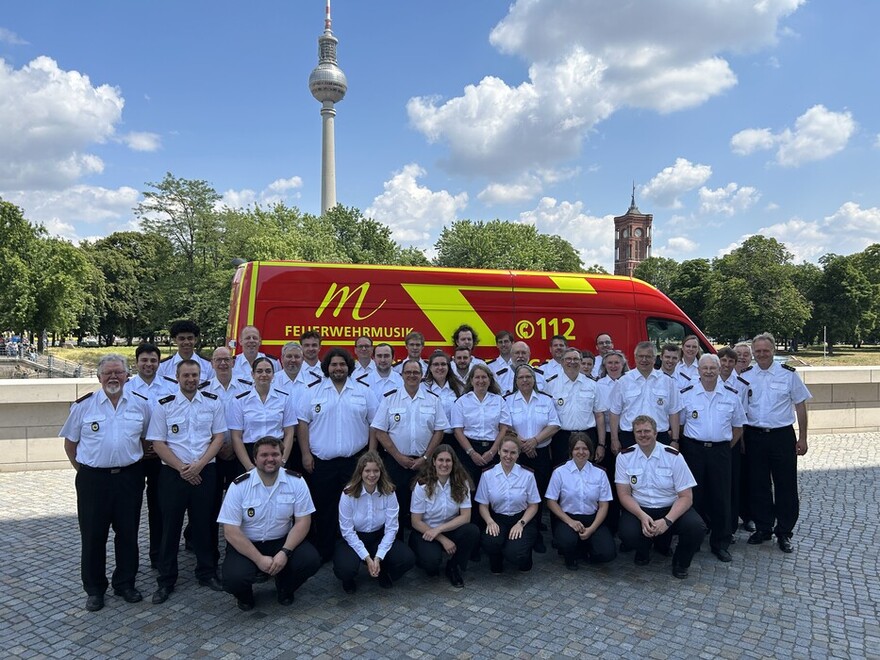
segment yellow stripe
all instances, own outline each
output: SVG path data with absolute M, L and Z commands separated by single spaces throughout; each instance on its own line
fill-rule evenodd
M 255 313 L 256 295 L 260 262 L 253 262 L 251 273 L 251 279 L 248 306 L 248 324 L 253 326 Z

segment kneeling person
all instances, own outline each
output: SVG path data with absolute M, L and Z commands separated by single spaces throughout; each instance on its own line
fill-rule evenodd
M 247 611 L 254 607 L 253 586 L 259 571 L 275 577 L 278 603 L 289 606 L 294 600 L 294 591 L 320 569 L 320 558 L 315 548 L 305 539 L 309 531 L 312 514 L 315 510 L 310 493 L 303 479 L 295 472 L 281 469 L 283 441 L 265 436 L 254 443 L 254 468 L 237 478 L 229 488 L 217 521 L 223 524 L 227 547 L 222 569 L 224 589 L 236 597 L 240 610 Z

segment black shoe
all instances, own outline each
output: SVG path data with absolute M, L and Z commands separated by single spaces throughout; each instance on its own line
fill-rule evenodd
M 721 548 L 713 549 L 712 552 L 721 562 L 727 563 L 732 561 L 732 557 L 730 553 L 727 549 Z
M 673 553 L 670 546 L 654 546 L 654 551 L 658 554 L 664 557 L 671 557 Z
M 393 582 L 390 576 L 387 571 L 381 570 L 378 578 L 378 582 L 381 588 L 388 589 L 393 588 Z
M 105 603 L 103 593 L 98 595 L 89 595 L 86 600 L 85 609 L 91 612 L 95 612 L 103 609 Z
M 535 542 L 533 546 L 533 550 L 537 553 L 542 554 L 546 553 L 547 550 L 542 535 L 538 534 Z
M 731 545 L 736 544 L 737 540 L 736 539 L 735 534 L 731 534 L 729 538 L 729 544 Z
M 578 559 L 565 559 L 565 565 L 566 569 L 573 571 L 577 571 L 579 568 Z
M 223 587 L 221 583 L 216 576 L 212 576 L 208 578 L 199 579 L 198 582 L 199 586 L 209 587 L 211 590 L 219 592 L 223 591 Z
M 447 563 L 445 573 L 451 585 L 456 588 L 464 588 L 464 582 L 458 565 Z
M 785 536 L 781 536 L 777 538 L 777 544 L 780 550 L 785 553 L 789 554 L 793 552 L 793 546 L 789 538 Z
M 289 606 L 293 604 L 294 600 L 294 593 L 292 592 L 278 591 L 277 598 L 279 604 L 283 606 Z
M 634 558 L 634 563 L 639 566 L 647 566 L 650 562 L 650 554 L 640 551 L 636 551 Z
M 121 589 L 114 589 L 114 594 L 123 598 L 128 603 L 137 603 L 142 601 L 143 599 L 141 592 L 133 587 L 128 587 Z
M 758 530 L 751 534 L 747 542 L 749 544 L 754 545 L 758 545 L 772 538 L 772 533 Z
M 153 604 L 161 604 L 167 601 L 173 591 L 173 587 L 159 587 L 154 593 L 151 600 Z
M 270 576 L 266 573 L 262 571 L 258 571 L 254 579 L 254 583 L 266 583 Z
M 342 580 L 342 588 L 346 594 L 354 594 L 357 589 L 357 583 L 353 580 Z
M 255 606 L 255 601 L 252 594 L 250 599 L 242 598 L 237 598 L 237 605 L 240 610 L 244 612 L 251 611 Z
M 688 576 L 688 568 L 679 565 L 673 562 L 672 567 L 672 574 L 675 578 L 680 579 L 686 579 Z
M 530 572 L 533 566 L 533 561 L 530 555 L 527 559 L 521 561 L 518 566 L 518 570 L 521 572 Z
M 497 575 L 502 574 L 504 569 L 503 564 L 503 558 L 501 554 L 497 555 L 490 555 L 489 559 L 490 567 L 490 573 Z
M 741 525 L 742 529 L 750 533 L 755 532 L 756 529 L 754 523 L 751 521 L 744 521 Z

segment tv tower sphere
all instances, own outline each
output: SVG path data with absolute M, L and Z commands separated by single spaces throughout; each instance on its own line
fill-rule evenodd
M 338 41 L 331 31 L 330 0 L 327 0 L 324 34 L 318 38 L 319 52 L 319 63 L 309 76 L 309 88 L 311 93 L 322 105 L 321 111 L 322 121 L 322 180 L 321 207 L 323 215 L 336 206 L 335 137 L 334 132 L 335 104 L 343 99 L 347 90 L 347 79 L 337 64 L 336 51 Z

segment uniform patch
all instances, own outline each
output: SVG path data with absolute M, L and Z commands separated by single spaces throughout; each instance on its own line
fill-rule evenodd
M 315 413 L 320 413 L 321 409 L 321 404 L 316 404 L 315 409 Z
M 247 513 L 248 517 L 253 518 L 255 515 L 255 509 L 252 507 L 247 509 Z
M 632 485 L 636 485 L 638 480 L 636 475 L 632 475 L 630 480 Z
M 694 410 L 691 415 L 692 418 L 694 419 L 698 419 L 699 415 L 698 416 L 698 411 Z
M 657 405 L 659 406 L 663 406 L 665 401 L 664 398 L 660 397 L 657 400 Z
M 564 405 L 564 398 L 561 397 L 557 399 L 557 404 L 560 408 L 561 407 Z
M 400 422 L 401 417 L 399 413 L 395 413 L 393 418 L 395 422 Z
M 171 427 L 171 431 L 176 434 L 179 433 L 179 427 L 177 424 L 173 424 Z
M 93 422 L 91 425 L 91 429 L 94 433 L 95 432 L 99 431 L 100 427 L 100 426 L 98 422 Z

